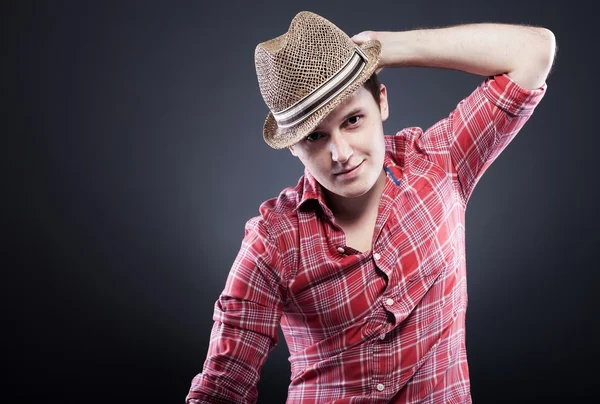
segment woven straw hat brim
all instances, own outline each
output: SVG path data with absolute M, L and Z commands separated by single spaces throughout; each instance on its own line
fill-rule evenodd
M 380 58 L 381 46 L 380 42 L 376 40 L 371 40 L 363 43 L 360 47 L 365 53 L 369 59 L 367 64 L 359 75 L 345 90 L 306 119 L 295 126 L 287 128 L 279 128 L 273 115 L 270 111 L 264 123 L 263 130 L 263 136 L 266 143 L 271 147 L 275 149 L 282 149 L 295 144 L 312 132 L 327 116 L 331 112 L 356 90 L 362 86 L 369 78 L 378 66 Z

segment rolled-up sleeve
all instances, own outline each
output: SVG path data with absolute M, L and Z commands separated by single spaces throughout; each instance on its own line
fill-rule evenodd
M 278 331 L 285 293 L 285 285 L 280 272 L 281 264 L 276 244 L 269 234 L 264 220 L 257 218 L 247 221 L 244 240 L 228 276 L 225 287 L 214 306 L 213 323 L 207 357 L 202 372 L 193 379 L 186 403 L 253 403 L 257 401 L 257 385 L 261 369 L 269 354 L 278 343 Z
M 528 120 L 546 92 L 547 84 L 537 89 L 525 89 L 505 74 L 489 77 L 468 96 L 460 101 L 448 117 L 438 122 L 426 131 L 417 141 L 418 147 L 444 167 L 453 176 L 454 182 L 464 204 L 468 202 L 475 186 L 487 169 L 518 133 Z

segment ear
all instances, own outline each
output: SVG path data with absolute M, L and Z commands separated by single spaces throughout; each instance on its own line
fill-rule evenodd
M 381 120 L 384 121 L 388 119 L 389 115 L 389 107 L 387 95 L 387 89 L 385 85 L 381 83 L 380 88 L 380 104 Z
M 297 156 L 294 150 L 293 146 L 289 146 L 288 148 L 293 156 L 297 157 Z

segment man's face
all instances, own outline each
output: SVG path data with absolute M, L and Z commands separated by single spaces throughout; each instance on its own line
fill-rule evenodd
M 316 129 L 304 139 L 289 148 L 293 155 L 299 158 L 307 169 L 326 190 L 337 195 L 348 198 L 358 197 L 368 192 L 382 173 L 385 150 L 383 123 L 389 116 L 386 89 L 381 83 L 381 96 L 379 108 L 370 91 L 363 87 L 357 90 L 326 117 Z

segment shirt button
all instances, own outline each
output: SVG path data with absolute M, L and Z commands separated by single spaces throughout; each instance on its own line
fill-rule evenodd
M 345 251 L 343 247 L 338 247 L 337 250 L 339 253 L 344 253 Z
M 394 300 L 390 298 L 389 297 L 386 301 L 386 305 L 390 306 L 394 304 Z
M 382 256 L 378 253 L 374 253 L 373 256 L 375 260 L 379 260 L 381 257 Z
M 380 340 L 384 340 L 386 336 L 385 332 L 383 335 L 382 333 L 379 337 Z
M 383 391 L 384 389 L 384 385 L 380 383 L 380 384 L 377 385 L 377 390 L 379 391 Z

